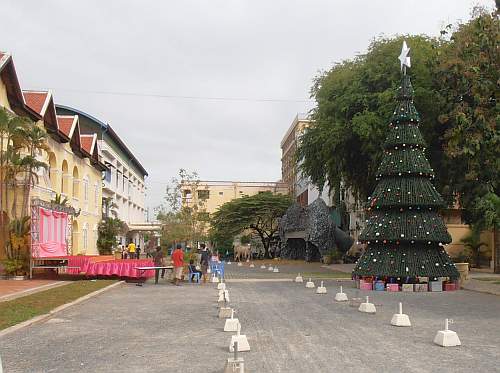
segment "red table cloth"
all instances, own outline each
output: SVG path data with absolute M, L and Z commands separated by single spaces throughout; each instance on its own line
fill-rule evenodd
M 68 268 L 67 271 L 68 274 L 79 274 L 83 272 L 84 273 L 87 271 L 88 265 L 95 256 L 77 255 L 79 256 L 67 256 L 68 262 L 68 266 L 71 267 L 80 267 L 78 268 Z
M 155 275 L 155 270 L 149 270 L 142 273 L 135 269 L 137 267 L 143 267 L 154 266 L 153 260 L 149 259 L 126 259 L 124 260 L 115 260 L 99 262 L 95 262 L 89 261 L 85 271 L 87 276 L 114 276 L 134 278 L 144 277 L 149 278 Z

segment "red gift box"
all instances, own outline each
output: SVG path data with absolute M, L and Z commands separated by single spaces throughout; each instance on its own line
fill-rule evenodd
M 399 284 L 397 284 L 389 283 L 391 284 L 387 284 L 387 291 L 392 292 L 398 292 L 399 290 Z
M 370 282 L 360 281 L 360 290 L 372 290 L 373 288 L 373 284 Z
M 444 290 L 447 291 L 453 291 L 457 290 L 456 283 L 445 283 L 444 286 Z

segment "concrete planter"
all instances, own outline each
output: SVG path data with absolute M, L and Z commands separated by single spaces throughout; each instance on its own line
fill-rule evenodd
M 455 263 L 455 265 L 460 275 L 459 283 L 461 287 L 465 281 L 469 279 L 469 263 Z

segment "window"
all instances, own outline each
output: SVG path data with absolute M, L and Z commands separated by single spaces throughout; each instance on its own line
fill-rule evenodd
M 192 197 L 192 193 L 191 190 L 187 189 L 182 191 L 183 195 L 184 198 L 189 199 Z
M 87 178 L 84 178 L 83 182 L 84 196 L 84 201 L 87 202 L 89 198 L 89 182 Z
M 221 190 L 219 193 L 219 196 L 223 196 L 223 192 Z
M 112 177 L 112 172 L 110 168 L 108 168 L 107 170 L 106 168 L 105 174 L 105 178 L 106 182 L 111 183 Z
M 205 200 L 209 199 L 210 194 L 209 192 L 211 191 L 207 190 L 200 190 L 197 192 L 199 200 L 200 199 Z
M 99 187 L 97 181 L 94 185 L 94 205 L 97 212 L 99 197 Z
M 82 232 L 83 236 L 83 249 L 86 250 L 87 250 L 88 244 L 88 228 L 86 224 L 83 228 Z

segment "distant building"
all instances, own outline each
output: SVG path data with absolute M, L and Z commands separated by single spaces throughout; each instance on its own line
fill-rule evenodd
M 229 181 L 201 181 L 195 185 L 193 184 L 182 184 L 182 202 L 183 206 L 190 206 L 198 202 L 200 199 L 204 201 L 204 207 L 206 212 L 210 214 L 215 212 L 221 205 L 234 199 L 239 198 L 245 195 L 251 196 L 263 192 L 270 192 L 278 194 L 288 194 L 288 185 L 282 182 L 251 182 Z
M 107 198 L 117 206 L 109 210 L 115 210 L 119 219 L 126 223 L 126 232 L 116 237 L 120 244 L 127 244 L 130 240 L 144 248 L 144 233 L 155 231 L 159 228 L 146 222 L 145 194 L 146 194 L 145 177 L 149 175 L 139 161 L 110 125 L 80 110 L 61 105 L 56 105 L 56 109 L 59 116 L 78 115 L 81 133 L 96 133 L 97 142 L 107 169 L 102 180 L 102 190 L 103 198 Z M 109 211 L 103 211 L 103 215 L 112 213 Z
M 297 197 L 298 171 L 296 155 L 299 139 L 303 132 L 313 121 L 309 119 L 306 114 L 297 114 L 288 130 L 285 134 L 281 142 L 281 148 L 282 154 L 281 161 L 282 181 L 287 184 L 290 196 Z
M 338 199 L 339 206 L 334 206 L 333 195 L 329 185 L 325 184 L 321 189 L 312 183 L 308 177 L 304 176 L 300 170 L 300 163 L 297 162 L 296 153 L 302 135 L 307 128 L 315 124 L 306 114 L 297 114 L 284 136 L 281 142 L 282 158 L 282 180 L 287 184 L 291 194 L 300 205 L 304 207 L 309 205 L 318 198 L 323 199 L 328 206 L 335 207 L 335 212 L 331 211 L 337 224 L 347 230 L 348 229 L 351 236 L 356 239 L 360 232 L 364 218 L 364 210 L 355 200 L 351 193 L 344 188 L 340 187 Z

